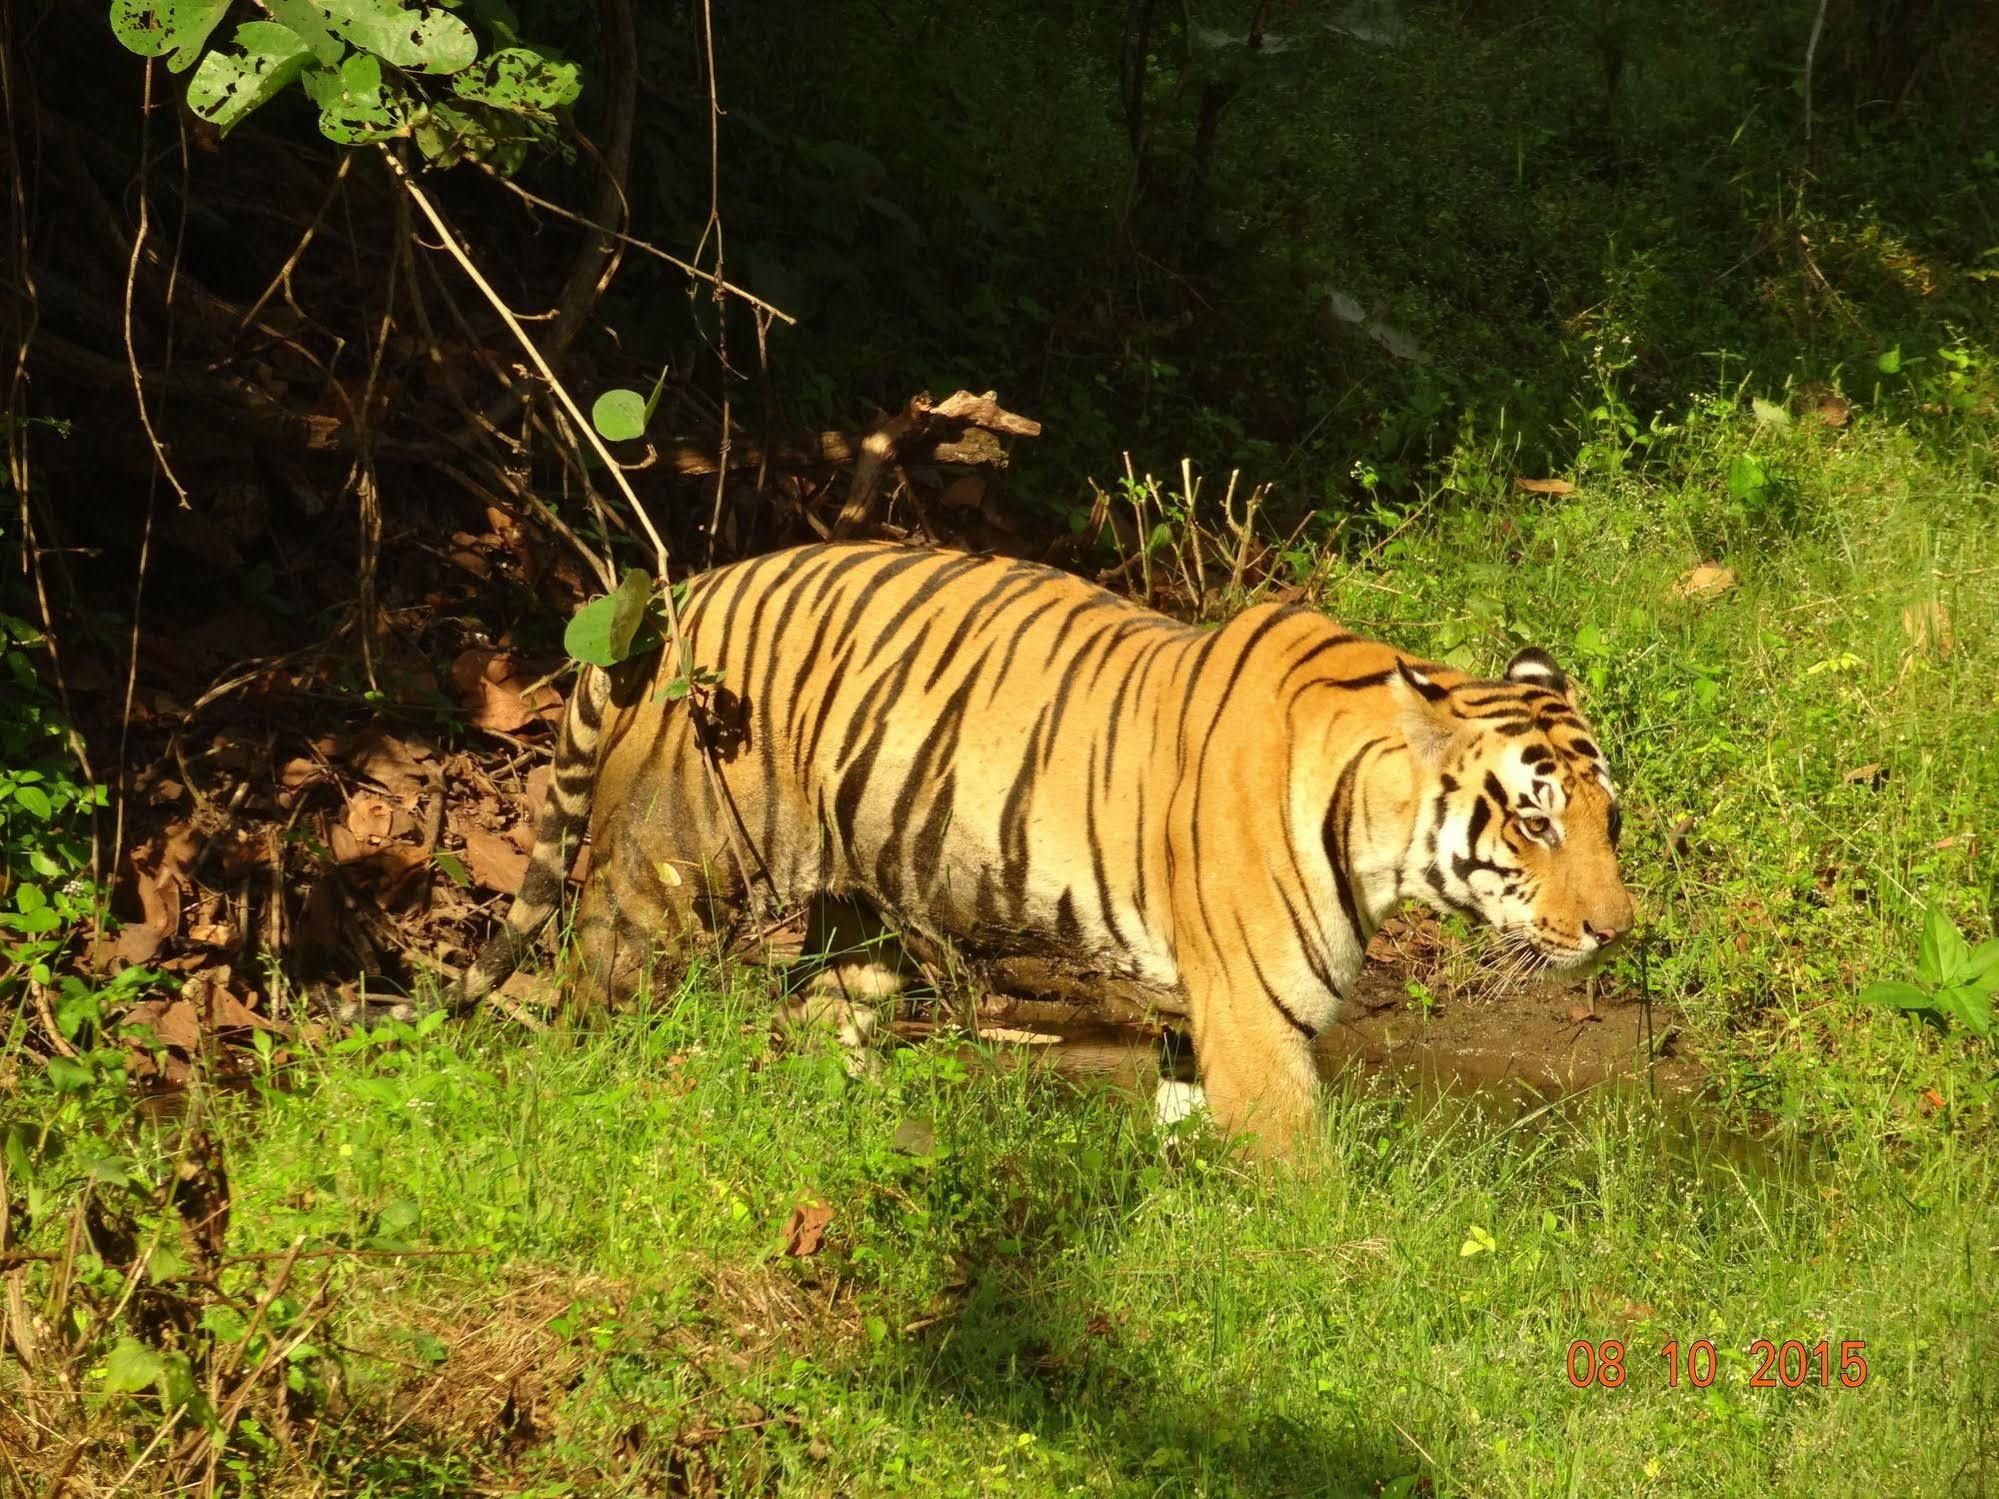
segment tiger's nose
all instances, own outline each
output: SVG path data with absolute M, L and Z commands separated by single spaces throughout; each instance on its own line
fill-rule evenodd
M 1584 933 L 1594 939 L 1597 949 L 1605 948 L 1618 941 L 1628 934 L 1632 922 L 1628 920 L 1616 925 L 1602 924 L 1585 920 L 1583 924 Z

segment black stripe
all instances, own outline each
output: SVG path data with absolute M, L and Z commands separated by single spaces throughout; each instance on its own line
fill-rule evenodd
M 892 646 L 916 612 L 943 590 L 965 574 L 982 566 L 979 559 L 959 556 L 952 558 L 937 567 L 932 576 L 921 584 L 904 602 L 897 612 L 877 633 L 872 647 L 862 665 L 870 666 L 883 650 Z
M 1096 748 L 1092 745 L 1084 799 L 1086 821 L 1085 833 L 1090 852 L 1093 876 L 1103 927 L 1117 947 L 1129 952 L 1130 946 L 1120 927 L 1115 914 L 1112 894 L 1105 866 L 1104 853 L 1099 833 L 1096 811 L 1097 796 L 1095 790 Z

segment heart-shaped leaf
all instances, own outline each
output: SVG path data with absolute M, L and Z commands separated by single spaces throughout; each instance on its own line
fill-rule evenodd
M 142 56 L 166 56 L 169 71 L 183 72 L 197 61 L 211 33 L 227 13 L 232 0 L 112 0 L 110 22 L 114 35 L 126 48 Z
M 104 1390 L 114 1393 L 126 1393 L 149 1389 L 165 1374 L 165 1363 L 156 1351 L 129 1337 L 120 1340 L 106 1358 Z

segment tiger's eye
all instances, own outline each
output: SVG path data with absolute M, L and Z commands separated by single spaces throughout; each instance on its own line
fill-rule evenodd
M 1519 826 L 1526 835 L 1537 840 L 1544 839 L 1551 830 L 1551 821 L 1544 816 L 1529 814 L 1521 816 L 1518 820 Z

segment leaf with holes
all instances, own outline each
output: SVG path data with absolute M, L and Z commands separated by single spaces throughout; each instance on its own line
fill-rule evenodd
M 110 22 L 114 35 L 128 50 L 146 57 L 166 56 L 169 71 L 183 72 L 197 61 L 211 33 L 227 13 L 232 0 L 115 0 L 110 9 Z
M 312 0 L 262 0 L 263 5 L 275 21 L 289 28 L 308 46 L 317 62 L 328 67 L 336 66 L 347 50 L 346 45 L 330 28 L 326 17 Z
M 426 158 L 439 166 L 451 166 L 470 159 L 486 163 L 502 176 L 512 174 L 525 160 L 529 137 L 508 121 L 508 117 L 482 106 L 470 104 L 463 108 L 439 100 L 420 113 L 413 122 L 411 136 Z
M 576 660 L 601 667 L 610 667 L 642 650 L 644 637 L 641 632 L 652 596 L 652 579 L 642 569 L 628 568 L 618 589 L 587 604 L 572 617 L 564 636 L 565 650 Z
M 351 53 L 338 68 L 309 68 L 301 79 L 304 87 L 320 109 L 320 130 L 330 140 L 345 144 L 367 144 L 406 134 L 420 105 L 397 84 L 385 82 L 380 60 L 368 53 Z
M 237 52 L 213 51 L 204 56 L 187 88 L 187 104 L 191 111 L 212 123 L 225 133 L 297 78 L 311 59 L 311 51 L 295 32 L 276 23 L 259 21 L 240 24 L 233 39 Z
M 552 58 L 525 47 L 508 47 L 490 54 L 454 78 L 453 89 L 461 97 L 516 113 L 544 115 L 573 102 L 581 90 L 580 68 L 574 63 Z
M 467 25 L 440 7 L 402 5 L 393 0 L 314 0 L 330 31 L 350 45 L 374 53 L 385 61 L 405 70 L 439 75 L 457 73 L 477 60 L 477 41 Z

